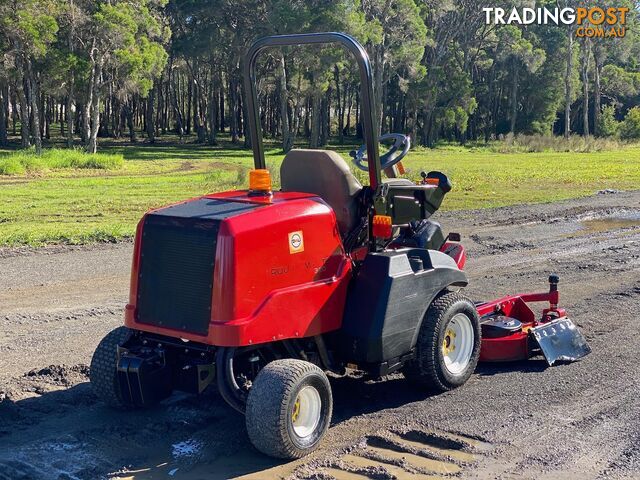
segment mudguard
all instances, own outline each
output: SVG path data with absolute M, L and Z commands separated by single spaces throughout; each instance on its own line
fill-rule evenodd
M 368 254 L 350 286 L 343 323 L 338 340 L 343 357 L 351 362 L 359 364 L 380 364 L 385 362 L 389 365 L 410 353 L 415 345 L 419 329 L 425 313 L 435 296 L 448 286 L 463 287 L 468 283 L 466 275 L 459 269 L 452 258 L 438 251 L 416 248 L 406 248 L 397 250 Z

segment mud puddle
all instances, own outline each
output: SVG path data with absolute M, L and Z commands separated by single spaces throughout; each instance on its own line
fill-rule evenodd
M 557 232 L 562 238 L 579 240 L 584 237 L 593 236 L 600 236 L 612 233 L 626 234 L 630 232 L 635 233 L 640 227 L 640 210 L 634 209 L 617 208 L 613 209 L 592 210 L 581 214 L 550 218 L 543 221 L 534 221 L 519 225 L 516 229 L 510 230 L 498 225 L 485 228 L 483 234 L 474 233 L 469 236 L 480 249 L 480 253 L 491 255 L 503 254 L 512 251 L 535 252 L 540 245 L 540 239 L 546 238 L 551 229 Z
M 640 228 L 640 211 L 631 211 L 622 213 L 616 215 L 584 219 L 580 221 L 580 229 L 576 234 L 583 235 L 588 235 L 601 233 L 605 233 L 616 230 L 634 228 Z
M 268 478 L 279 479 L 286 478 L 298 467 L 300 462 L 283 463 L 260 454 L 251 449 L 246 452 L 219 458 L 218 460 L 208 462 L 199 455 L 200 451 L 196 452 L 190 451 L 178 458 L 174 456 L 170 460 L 157 463 L 153 462 L 147 467 L 141 467 L 121 472 L 109 478 L 121 480 L 183 479 L 188 480 L 225 480 L 229 479 L 244 480 L 259 480 Z

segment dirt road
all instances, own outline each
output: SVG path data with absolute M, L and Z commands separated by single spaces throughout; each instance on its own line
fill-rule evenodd
M 469 254 L 470 295 L 479 300 L 519 291 L 548 289 L 546 278 L 551 271 L 560 274 L 561 302 L 589 339 L 594 352 L 579 363 L 546 369 L 541 358 L 515 364 L 481 367 L 464 388 L 429 398 L 411 388 L 399 375 L 381 381 L 364 383 L 352 377 L 332 379 L 335 401 L 334 423 L 322 448 L 309 458 L 283 465 L 257 454 L 247 440 L 243 420 L 210 392 L 201 397 L 176 396 L 150 411 L 120 413 L 109 410 L 93 398 L 87 382 L 87 366 L 98 340 L 119 324 L 127 296 L 130 243 L 86 248 L 0 252 L 0 478 L 87 479 L 107 477 L 215 479 L 247 475 L 251 478 L 282 478 L 347 479 L 434 478 L 448 474 L 471 478 L 531 479 L 552 478 L 640 478 L 640 377 L 638 364 L 640 323 L 640 192 L 600 195 L 564 203 L 437 215 L 447 230 L 461 231 Z

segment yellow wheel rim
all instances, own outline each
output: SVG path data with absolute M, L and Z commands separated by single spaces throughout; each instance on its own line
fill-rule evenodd
M 292 419 L 294 423 L 297 419 L 299 415 L 300 411 L 300 400 L 298 397 L 293 407 L 292 418 Z

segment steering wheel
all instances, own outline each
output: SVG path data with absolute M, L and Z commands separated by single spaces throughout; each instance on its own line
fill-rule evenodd
M 387 152 L 380 156 L 381 169 L 383 170 L 393 166 L 400 162 L 407 154 L 411 146 L 410 137 L 402 134 L 391 133 L 380 136 L 379 141 L 382 143 L 391 143 L 391 146 Z M 354 160 L 355 165 L 361 170 L 368 171 L 368 166 L 366 154 L 366 145 L 363 144 L 358 150 L 351 150 L 350 155 Z

